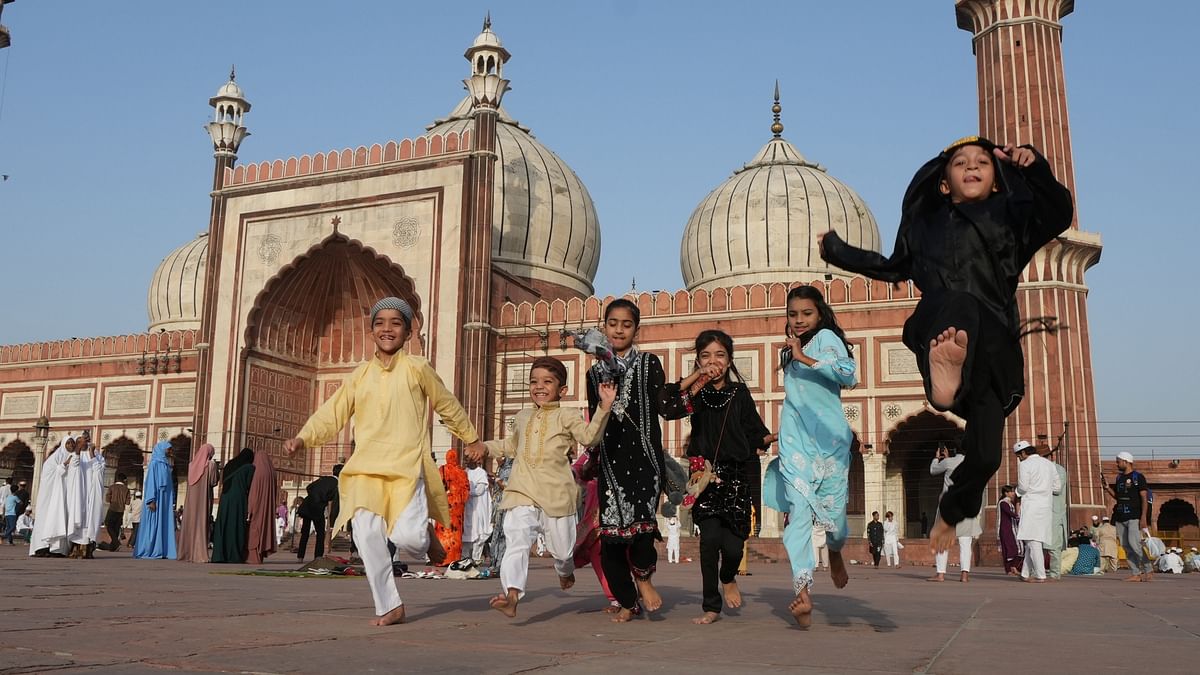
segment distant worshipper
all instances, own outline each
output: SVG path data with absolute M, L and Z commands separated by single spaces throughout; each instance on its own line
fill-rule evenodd
M 1066 488 L 1068 484 L 1068 478 L 1066 468 L 1051 459 L 1056 449 L 1052 449 L 1044 442 L 1039 444 L 1038 453 L 1049 460 L 1058 477 L 1060 488 L 1052 493 L 1052 525 L 1051 540 L 1048 544 L 1049 562 L 1048 577 L 1054 580 L 1060 579 L 1064 570 L 1069 570 L 1071 565 L 1063 563 L 1061 559 L 1062 552 L 1067 544 L 1068 517 Z
M 1038 583 L 1045 582 L 1047 577 L 1043 552 L 1044 546 L 1052 540 L 1053 508 L 1052 503 L 1053 493 L 1063 489 L 1053 463 L 1038 454 L 1037 448 L 1027 441 L 1021 440 L 1014 445 L 1014 451 L 1020 459 L 1016 492 L 1021 499 L 1021 517 L 1018 529 L 1018 537 L 1024 545 L 1024 563 L 1021 576 L 1024 581 Z
M 1185 564 L 1185 572 L 1200 572 L 1200 552 L 1197 548 L 1193 546 L 1184 558 Z
M 253 460 L 254 472 L 248 497 L 247 563 L 259 565 L 272 553 L 276 551 L 275 521 L 276 517 L 277 487 L 275 471 L 267 450 L 260 449 L 255 451 Z
M 1118 551 L 1119 543 L 1117 531 L 1108 516 L 1102 516 L 1101 524 L 1097 531 L 1097 544 L 1101 557 L 1101 572 L 1106 573 L 1118 571 Z
M 478 461 L 467 458 L 467 474 L 469 486 L 469 496 L 465 509 L 463 531 L 463 557 L 469 557 L 477 566 L 483 562 L 484 549 L 492 531 L 491 494 L 488 474 Z
M 187 485 L 178 546 L 178 560 L 195 563 L 207 563 L 210 559 L 209 543 L 211 536 L 211 518 L 213 499 L 213 489 L 220 480 L 220 471 L 214 459 L 215 449 L 211 444 L 205 443 L 199 447 L 192 458 L 188 468 Z
M 1158 571 L 1162 573 L 1182 574 L 1184 570 L 1183 560 L 1180 554 L 1183 549 L 1175 548 L 1169 548 L 1166 553 L 1158 558 Z
M 1077 555 L 1068 572 L 1071 575 L 1089 575 L 1097 573 L 1100 567 L 1100 557 L 1099 550 L 1088 541 L 1080 540 L 1077 546 L 1073 547 L 1069 550 L 1077 551 Z M 1066 559 L 1064 556 L 1064 563 Z
M 339 513 L 339 477 L 344 465 L 338 464 L 332 467 L 332 474 L 320 477 L 309 483 L 306 489 L 306 494 L 297 510 L 300 520 L 299 530 L 300 534 L 299 543 L 296 551 L 298 560 L 306 560 L 307 545 L 310 531 L 314 532 L 315 537 L 314 550 L 314 558 L 321 558 L 324 554 L 326 527 L 336 521 Z
M 124 473 L 118 471 L 114 477 L 114 481 L 108 488 L 104 500 L 108 505 L 104 523 L 109 539 L 109 545 L 100 547 L 111 552 L 116 552 L 120 547 L 122 525 L 125 511 L 131 500 L 131 493 L 125 483 L 127 477 Z
M 561 407 L 559 401 L 567 390 L 567 370 L 558 359 L 543 355 L 532 362 L 529 378 L 529 394 L 532 405 L 517 413 L 512 433 L 503 439 L 486 441 L 486 452 L 497 458 L 513 458 L 513 466 L 499 507 L 504 510 L 505 552 L 500 567 L 501 592 L 489 601 L 489 606 L 512 619 L 527 589 L 530 549 L 537 535 L 544 534 L 547 547 L 553 558 L 560 589 L 565 590 L 574 586 L 574 551 L 576 542 L 579 490 L 572 472 L 570 457 L 577 444 L 593 447 L 602 436 L 617 391 L 612 382 L 600 385 L 600 405 L 589 423 L 585 421 L 579 409 Z M 468 455 L 469 463 L 478 464 L 483 457 Z
M 899 551 L 902 545 L 899 539 L 899 532 L 898 525 L 894 520 L 894 513 L 888 510 L 885 515 L 885 520 L 883 523 L 883 554 L 888 567 L 900 567 L 900 556 Z
M 981 517 L 977 517 L 965 518 L 956 525 L 956 537 L 958 546 L 960 569 L 960 582 L 968 582 L 972 564 L 974 540 L 982 534 Z M 954 443 L 940 443 L 930 466 L 930 475 L 943 477 L 943 496 L 954 484 L 951 478 L 955 470 L 964 461 L 965 456 L 958 454 Z M 936 582 L 944 581 L 949 559 L 949 550 L 935 551 L 935 574 L 926 580 Z
M 1147 500 L 1148 485 L 1144 476 L 1133 468 L 1134 459 L 1131 453 L 1123 451 L 1117 454 L 1116 461 L 1119 473 L 1112 484 L 1107 483 L 1102 472 L 1100 478 L 1103 489 L 1114 501 L 1112 520 L 1117 532 L 1118 539 L 1133 574 L 1124 581 L 1147 582 L 1152 581 L 1153 561 L 1144 553 L 1140 528 L 1144 527 L 1148 536 L 1153 525 Z
M 32 506 L 27 506 L 23 514 L 17 518 L 16 531 L 17 536 L 25 539 L 27 543 L 31 541 L 32 537 L 32 532 L 35 526 L 35 522 Z
M 134 547 L 133 558 L 175 559 L 177 554 L 174 510 L 175 488 L 168 456 L 171 443 L 164 439 L 154 446 L 143 484 L 144 498 L 144 511 Z
M 1013 576 L 1019 576 L 1023 565 L 1024 550 L 1017 533 L 1020 520 L 1016 500 L 1015 488 L 1010 485 L 1006 485 L 1001 488 L 1001 497 L 997 506 L 997 537 L 1000 543 L 1001 555 L 1004 561 L 1005 574 Z
M 249 495 L 255 472 L 254 451 L 249 448 L 245 448 L 222 468 L 222 489 L 213 529 L 211 562 L 240 564 L 245 562 L 248 554 L 247 549 L 249 526 Z
M 444 462 L 438 469 L 446 495 L 449 523 L 438 523 L 435 528 L 435 535 L 445 553 L 442 561 L 430 559 L 431 564 L 440 565 L 449 564 L 457 561 L 463 557 L 463 531 L 465 520 L 466 505 L 470 497 L 470 480 L 462 464 L 458 450 L 452 448 L 446 452 Z
M 369 323 L 375 347 L 374 357 L 357 367 L 336 392 L 311 416 L 297 436 L 284 444 L 289 453 L 317 447 L 332 440 L 348 423 L 354 422 L 356 448 L 342 470 L 339 481 L 341 511 L 333 527 L 334 534 L 352 519 L 353 536 L 364 565 L 377 615 L 371 625 L 384 626 L 404 622 L 406 612 L 396 586 L 388 540 L 409 560 L 418 560 L 426 555 L 432 560 L 442 560 L 445 556 L 433 537 L 430 517 L 444 525 L 449 523 L 449 506 L 429 444 L 430 405 L 453 434 L 467 444 L 467 450 L 477 455 L 485 452 L 472 422 L 426 359 L 410 355 L 403 349 L 410 336 L 414 311 L 405 300 L 389 296 L 372 306 Z
M 895 248 L 890 257 L 848 245 L 833 230 L 819 236 L 821 258 L 842 269 L 882 281 L 896 283 L 911 280 L 921 292 L 920 300 L 903 328 L 903 343 L 915 354 L 928 400 L 937 410 L 952 411 L 967 422 L 960 450 L 967 459 L 954 471 L 952 488 L 942 496 L 930 537 L 933 551 L 948 550 L 955 540 L 957 522 L 980 515 L 983 493 L 1001 464 L 1005 419 L 1024 397 L 1024 362 L 1016 291 L 1024 269 L 1042 247 L 1068 228 L 1073 216 L 1072 194 L 1054 176 L 1050 163 L 1031 146 L 998 145 L 976 135 L 957 140 L 917 171 L 904 196 Z
M 16 529 L 18 516 L 17 511 L 20 499 L 15 493 L 11 492 L 0 501 L 0 512 L 3 516 L 3 526 L 2 531 L 4 537 L 10 545 L 15 545 L 13 539 Z
M 103 484 L 105 465 L 103 457 L 91 442 L 89 433 L 85 431 L 76 441 L 74 454 L 68 464 L 65 487 L 67 497 L 68 539 L 73 547 L 68 557 L 93 559 L 104 514 L 103 497 L 105 488 Z
M 64 557 L 70 550 L 67 509 L 66 490 L 67 464 L 71 457 L 75 444 L 75 437 L 66 434 L 51 455 L 44 460 L 36 504 L 37 520 L 31 536 L 29 555 L 40 557 Z

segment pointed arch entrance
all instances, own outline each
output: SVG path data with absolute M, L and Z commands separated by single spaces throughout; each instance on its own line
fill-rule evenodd
M 943 476 L 931 476 L 929 469 L 939 443 L 957 444 L 962 436 L 962 428 L 950 418 L 929 410 L 923 410 L 900 422 L 887 436 L 887 458 L 885 470 L 886 493 L 891 496 L 886 508 L 894 512 L 896 520 L 904 525 L 903 536 L 913 538 L 922 536 L 922 513 L 927 524 L 932 525 L 943 484 Z
M 317 405 L 333 394 L 347 374 L 375 353 L 369 325 L 369 309 L 381 298 L 394 295 L 407 301 L 414 309 L 413 327 L 406 348 L 409 353 L 424 354 L 422 304 L 412 281 L 400 266 L 356 241 L 336 232 L 282 269 L 262 288 L 250 313 L 245 336 L 246 356 L 239 379 L 244 409 L 237 423 L 252 449 L 269 449 L 273 462 L 287 480 L 302 480 L 298 474 L 327 473 L 338 460 L 350 454 L 350 430 L 339 441 L 315 450 L 316 457 L 284 456 L 281 441 L 294 436 Z
M 127 437 L 122 435 L 105 446 L 102 450 L 106 467 L 106 484 L 110 483 L 118 472 L 125 474 L 127 479 L 126 485 L 131 489 L 140 488 L 144 480 L 144 465 L 145 459 L 143 450 L 137 443 Z
M 22 440 L 14 440 L 5 446 L 0 452 L 0 478 L 7 479 L 10 475 L 18 481 L 25 480 L 27 484 L 32 485 L 34 462 L 35 458 L 32 450 Z

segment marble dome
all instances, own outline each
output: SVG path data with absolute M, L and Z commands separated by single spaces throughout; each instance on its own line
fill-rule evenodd
M 503 174 L 495 181 L 494 194 L 492 255 L 496 266 L 516 276 L 557 284 L 583 296 L 591 295 L 600 255 L 600 229 L 592 199 L 583 183 L 568 165 L 507 113 L 501 105 L 497 127 L 497 170 Z M 430 134 L 462 133 L 472 128 L 471 101 L 467 96 L 446 118 L 437 120 L 426 129 Z
M 854 190 L 827 173 L 823 167 L 806 159 L 794 146 L 780 135 L 783 128 L 776 118 L 775 135 L 753 159 L 707 195 L 694 210 L 688 222 L 681 242 L 680 263 L 685 285 L 690 290 L 775 282 L 790 283 L 828 273 L 847 278 L 848 273 L 828 265 L 820 258 L 815 235 L 834 229 L 847 243 L 866 249 L 880 251 L 880 237 L 876 221 L 864 201 Z
M 203 304 L 204 280 L 209 243 L 207 231 L 193 240 L 174 250 L 162 260 L 153 275 L 148 294 L 147 305 L 149 320 L 148 331 L 199 329 Z

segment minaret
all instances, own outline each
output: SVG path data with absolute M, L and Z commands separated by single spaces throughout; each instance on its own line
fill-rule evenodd
M 223 448 L 227 445 L 220 429 L 210 430 L 208 426 L 209 395 L 213 373 L 211 351 L 213 325 L 218 307 L 219 273 L 222 258 L 225 200 L 222 190 L 226 171 L 232 167 L 241 143 L 249 133 L 242 121 L 252 107 L 235 81 L 235 71 L 231 69 L 229 80 L 208 102 L 214 109 L 214 120 L 205 126 L 212 140 L 215 164 L 211 196 L 210 220 L 208 238 L 209 245 L 203 295 L 204 299 L 197 345 L 198 363 L 193 427 L 194 433 L 192 448 L 198 448 L 201 443 L 215 441 L 214 445 Z
M 491 325 L 491 297 L 493 214 L 498 110 L 509 83 L 503 76 L 503 67 L 511 56 L 491 30 L 490 14 L 485 19 L 482 31 L 464 55 L 471 65 L 471 75 L 464 81 L 472 101 L 472 152 L 465 166 L 463 183 L 466 197 L 462 238 L 460 284 L 460 324 L 463 328 L 456 391 L 469 417 L 481 434 L 490 433 L 492 425 L 489 411 L 493 399 L 490 395 L 495 347 L 494 329 Z
M 1026 361 L 1026 399 L 1008 419 L 1006 438 L 1008 447 L 1020 438 L 1036 442 L 1037 435 L 1045 435 L 1051 444 L 1068 427 L 1063 450 L 1053 458 L 1068 469 L 1073 523 L 1104 506 L 1103 496 L 1097 487 L 1099 454 L 1086 299 L 1085 271 L 1100 259 L 1101 243 L 1099 235 L 1078 230 L 1078 204 L 1071 229 L 1042 249 L 1025 270 L 1018 296 L 1022 318 L 1053 317 L 1062 331 L 1032 334 L 1022 340 Z M 1075 194 L 1075 186 L 1063 63 L 1061 20 L 1075 9 L 1073 0 L 1042 0 L 1016 3 L 1010 0 L 956 0 L 957 26 L 972 33 L 978 72 L 980 134 L 998 143 L 1033 144 L 1049 161 L 1056 177 Z M 1015 482 L 1017 472 L 1011 453 L 1007 453 L 996 483 Z M 990 504 L 998 498 L 989 492 Z

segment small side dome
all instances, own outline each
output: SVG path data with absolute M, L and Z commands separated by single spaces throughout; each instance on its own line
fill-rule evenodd
M 203 303 L 204 281 L 209 243 L 207 232 L 176 249 L 163 259 L 153 275 L 148 294 L 149 331 L 199 329 Z

